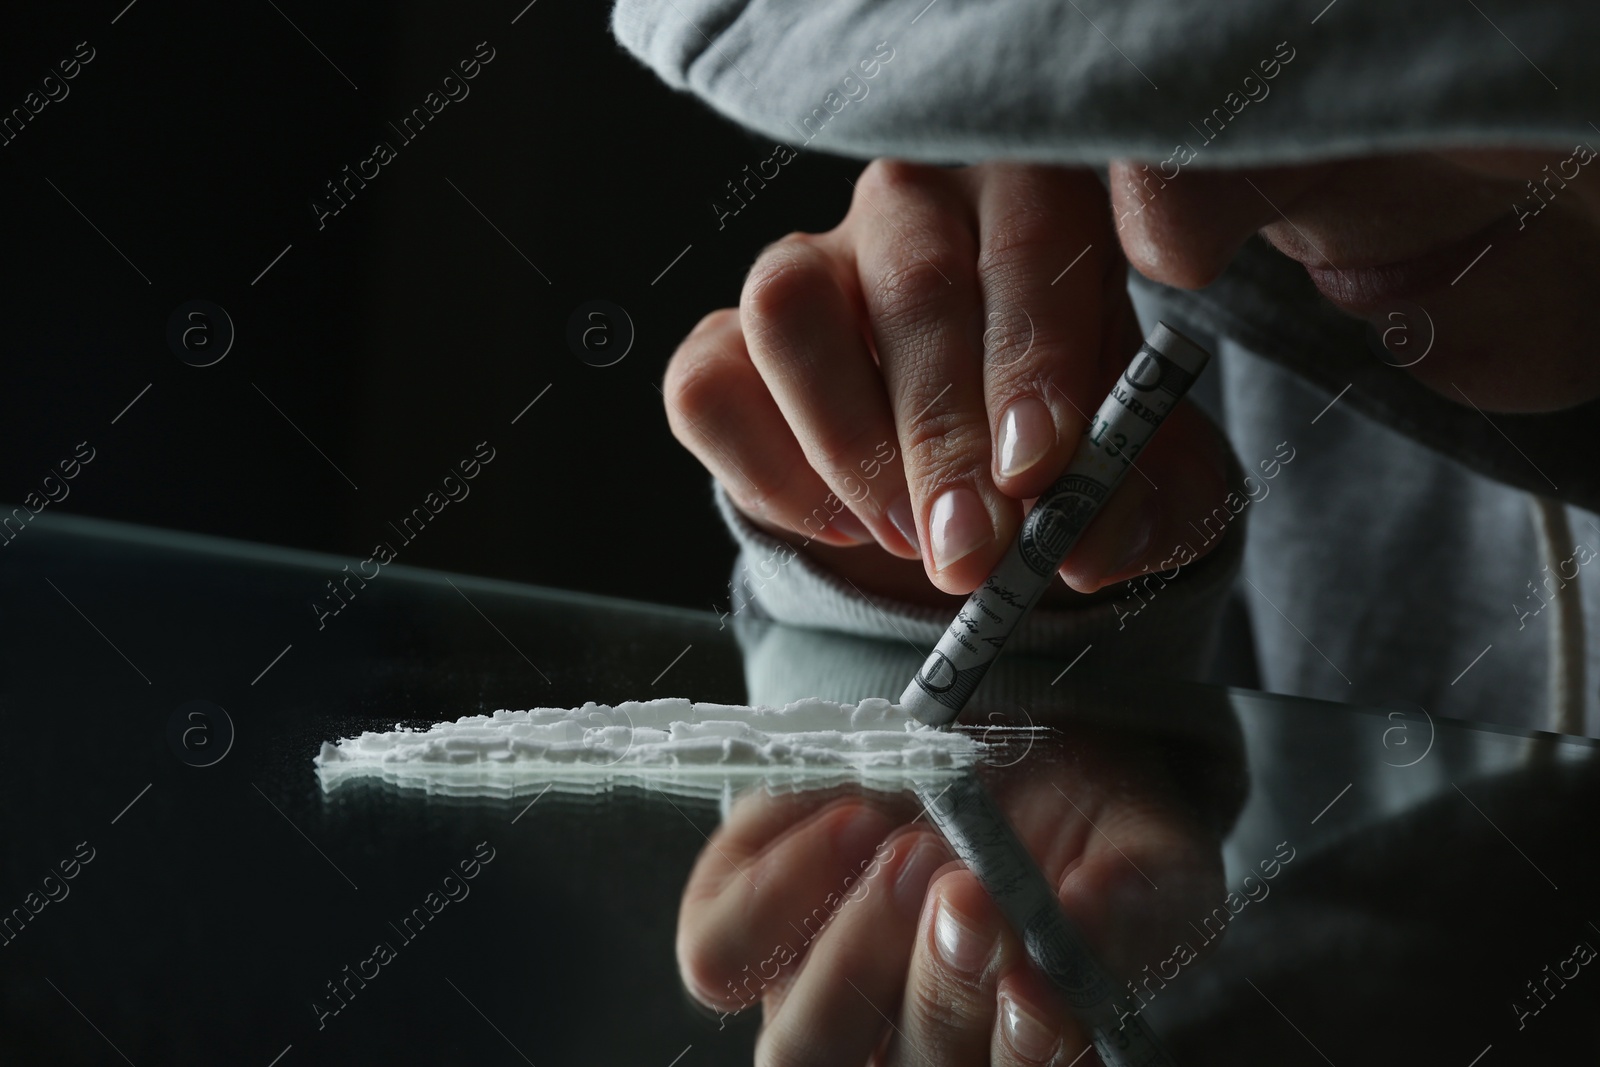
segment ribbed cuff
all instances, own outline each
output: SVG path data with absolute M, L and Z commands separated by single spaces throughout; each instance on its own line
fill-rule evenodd
M 1165 579 L 1149 574 L 1126 583 L 1127 595 L 1086 602 L 1082 607 L 1034 607 L 1007 642 L 1007 653 L 1056 657 L 1073 655 L 1092 643 L 1098 667 L 1111 670 L 1139 670 L 1168 677 L 1195 679 L 1202 677 L 1215 647 L 1217 627 L 1228 592 L 1240 569 L 1245 541 L 1246 509 L 1234 519 L 1214 550 Z M 949 611 L 863 591 L 804 552 L 755 526 L 736 509 L 719 483 L 713 493 L 720 513 L 740 548 L 732 582 L 735 613 L 749 612 L 788 625 L 876 638 L 899 639 L 930 649 L 952 621 Z M 1242 493 L 1243 472 L 1230 447 L 1227 451 L 1228 483 Z

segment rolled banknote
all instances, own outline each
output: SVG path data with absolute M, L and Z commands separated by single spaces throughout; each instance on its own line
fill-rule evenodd
M 1039 498 L 1022 523 L 1019 534 L 991 575 L 969 598 L 902 695 L 898 703 L 925 725 L 946 725 L 956 718 L 1025 614 L 1043 594 L 1064 559 L 1178 401 L 1183 397 L 1208 361 L 1210 353 L 1162 322 L 1157 323 L 1088 425 L 1083 439 L 1064 473 Z

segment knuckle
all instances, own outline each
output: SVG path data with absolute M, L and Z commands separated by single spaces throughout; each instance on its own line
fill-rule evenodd
M 1012 400 L 1024 396 L 1035 396 L 1053 409 L 1064 403 L 1064 395 L 1070 402 L 1070 395 L 1058 382 L 1074 384 L 1077 377 L 1072 371 L 1074 358 L 1064 346 L 1046 343 L 1042 338 L 1029 345 L 1025 337 L 986 351 L 985 388 L 993 413 L 998 416 Z
M 1011 215 L 993 221 L 991 233 L 987 234 L 977 259 L 978 270 L 986 285 L 996 281 L 1014 287 L 1020 286 L 1028 267 L 1053 261 L 1060 255 L 1061 236 L 1046 225 L 1046 220 L 1025 209 L 1019 209 Z
M 976 1024 L 977 1018 L 974 999 L 978 992 L 965 983 L 945 977 L 934 980 L 922 980 L 913 983 L 906 996 L 906 1008 L 918 1022 L 918 1029 L 931 1037 L 934 1044 L 940 1044 L 944 1035 L 955 1035 Z
M 832 484 L 838 484 L 847 478 L 854 478 L 859 472 L 859 463 L 872 452 L 874 441 L 868 440 L 877 434 L 876 426 L 857 425 L 853 428 L 846 424 L 834 425 L 814 440 L 814 467 L 821 476 Z
M 795 481 L 808 467 L 775 460 L 768 454 L 772 435 L 784 433 L 781 426 L 752 430 L 746 411 L 751 389 L 762 387 L 744 379 L 754 372 L 739 354 L 711 345 L 685 343 L 670 361 L 661 387 L 670 428 L 675 438 L 714 472 L 740 510 L 799 532 L 787 518 L 789 498 Z M 766 437 L 749 438 L 752 432 Z
M 982 284 L 985 309 L 983 343 L 986 361 L 990 369 L 1012 372 L 1001 377 L 1037 375 L 1043 380 L 1042 367 L 1059 367 L 1075 353 L 1082 355 L 1095 347 L 1100 332 L 1094 322 L 1067 317 L 1047 304 L 1029 308 L 1024 298 L 1030 291 L 1037 292 L 1036 279 L 1028 277 L 1046 258 L 1045 242 L 1028 237 L 1009 240 L 1002 238 L 985 246 L 979 256 L 977 268 Z
M 906 468 L 912 480 L 930 487 L 966 476 L 975 471 L 988 470 L 990 444 L 988 427 L 982 416 L 976 419 L 964 414 L 937 414 L 929 413 L 902 432 L 902 449 Z
M 999 400 L 1021 392 L 1034 392 L 1052 406 L 1077 389 L 1086 376 L 1099 370 L 1102 328 L 1093 322 L 1069 321 L 1045 308 L 1043 313 L 1030 312 L 1023 304 L 988 300 L 982 341 L 984 385 L 990 400 Z
M 943 241 L 932 241 L 927 248 L 907 247 L 896 253 L 894 262 L 879 273 L 870 288 L 870 299 L 880 326 L 898 335 L 906 334 L 922 325 L 941 305 L 949 300 L 954 277 L 963 272 L 953 248 Z
M 698 426 L 707 421 L 714 421 L 728 391 L 731 367 L 709 347 L 685 343 L 669 361 L 663 382 L 662 390 L 673 431 L 682 439 L 683 431 L 698 432 Z M 680 427 L 680 421 L 685 421 L 690 425 Z
M 982 342 L 984 375 L 991 395 L 1000 387 L 1019 387 L 1035 379 L 1042 394 L 1049 381 L 1047 371 L 1063 368 L 1063 347 L 1048 329 L 1016 306 L 988 312 Z
M 828 279 L 820 252 L 808 244 L 796 241 L 771 247 L 760 256 L 747 275 L 740 297 L 740 312 L 752 338 L 766 338 L 814 300 L 820 284 Z
M 871 161 L 858 178 L 856 198 L 870 200 L 878 198 L 874 194 L 890 196 L 921 191 L 948 176 L 943 168 L 902 159 L 881 157 Z M 869 203 L 868 210 L 873 210 Z

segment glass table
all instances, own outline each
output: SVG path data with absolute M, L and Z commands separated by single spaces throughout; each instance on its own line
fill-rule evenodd
M 693 1067 L 750 1062 L 760 1009 L 720 1018 L 686 994 L 673 949 L 685 881 L 726 820 L 781 803 L 797 821 L 853 795 L 908 823 L 920 816 L 917 802 L 882 789 L 734 781 L 692 796 L 636 786 L 462 797 L 364 780 L 324 791 L 311 761 L 326 740 L 500 710 L 674 696 L 728 703 L 896 696 L 923 650 L 773 624 L 389 565 L 365 580 L 348 559 L 47 514 L 5 547 L 1 720 L 11 757 L 0 791 L 6 861 L 0 879 L 0 1053 L 8 1063 L 601 1063 Z M 1104 836 L 1129 865 L 1107 888 L 1116 922 L 1087 932 L 1180 1064 L 1297 1064 L 1594 1062 L 1599 977 L 1575 960 L 1600 939 L 1593 819 L 1600 793 L 1594 742 L 1442 720 L 1416 708 L 1359 708 L 1140 677 L 1098 677 L 1082 666 L 1016 657 L 1003 661 L 963 717 L 966 732 L 991 744 L 975 773 L 1030 844 L 1070 830 L 1085 849 Z M 1167 838 L 1147 846 L 1131 812 L 1155 812 Z

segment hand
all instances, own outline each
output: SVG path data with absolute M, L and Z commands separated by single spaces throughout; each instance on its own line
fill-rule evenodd
M 747 276 L 739 306 L 708 314 L 681 344 L 669 364 L 663 390 L 672 431 L 721 482 L 738 508 L 761 527 L 818 552 L 830 565 L 887 583 L 965 595 L 985 578 L 1015 535 L 1025 504 L 1049 486 L 1070 460 L 1095 410 L 1142 340 L 1125 290 L 1126 266 L 1111 220 L 1106 192 L 1089 170 L 996 162 L 953 170 L 879 159 L 863 170 L 845 221 L 824 234 L 792 233 L 764 250 Z M 1060 569 L 1067 585 L 1084 594 L 1158 566 L 1226 496 L 1223 441 L 1197 408 L 1181 404 Z
M 685 888 L 676 941 L 680 970 L 691 995 L 720 1011 L 733 1012 L 760 1001 L 764 1013 L 756 1063 L 840 1067 L 870 1062 L 938 1067 L 1073 1063 L 1089 1042 L 1043 977 L 1033 968 L 991 900 L 910 802 L 810 795 L 775 797 L 756 789 L 741 799 L 700 856 Z M 1123 982 L 1171 957 L 1175 941 L 1195 939 L 1187 923 L 1224 897 L 1218 829 L 1171 785 L 1169 755 L 1155 746 L 1132 750 L 1079 735 L 1070 761 L 1025 763 L 1009 771 L 996 799 L 1121 991 Z

